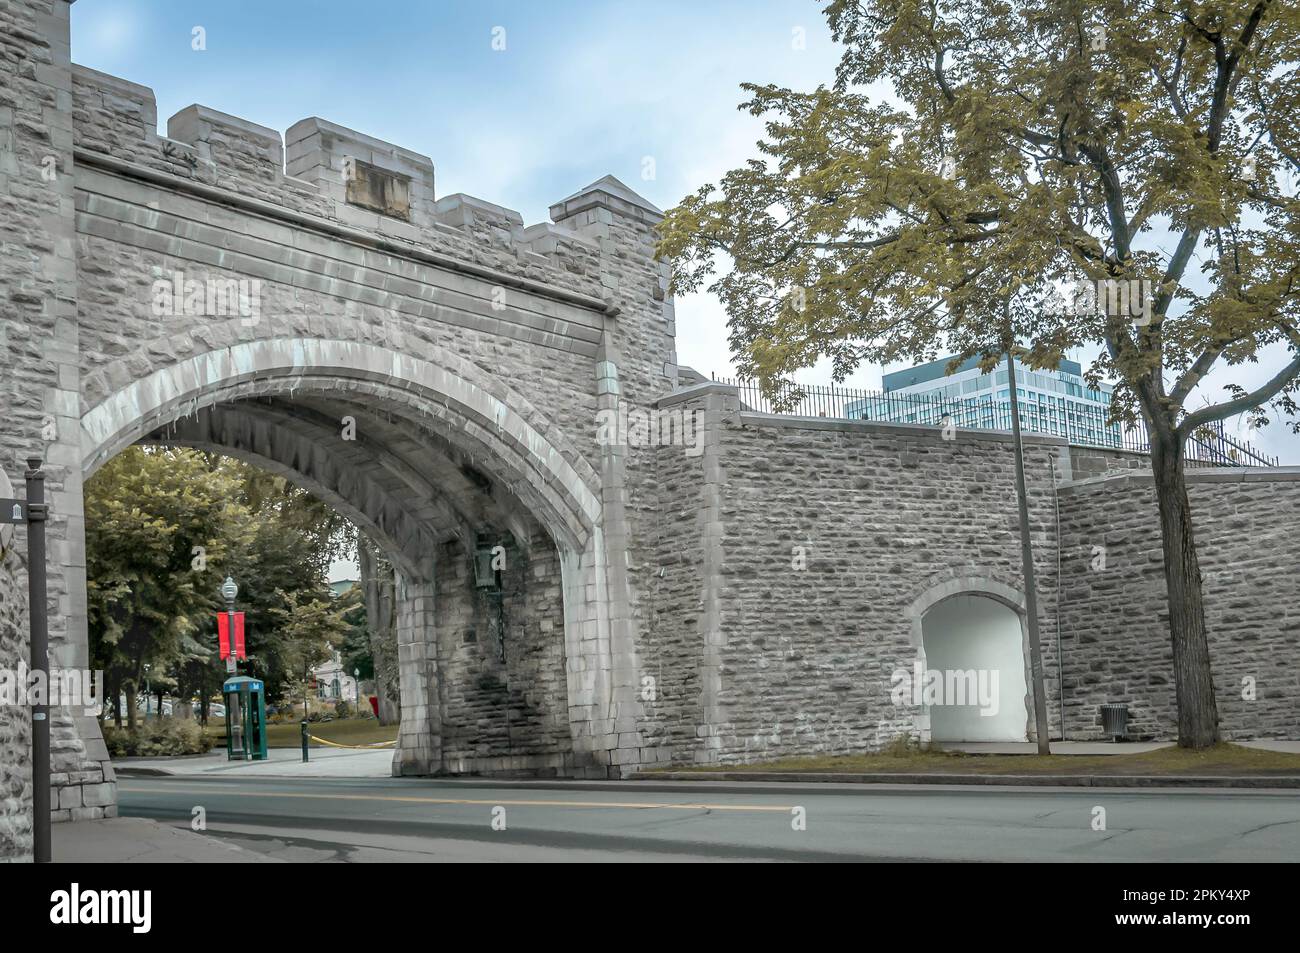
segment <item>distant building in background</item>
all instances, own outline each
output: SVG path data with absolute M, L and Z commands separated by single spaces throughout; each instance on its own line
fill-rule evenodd
M 883 393 L 853 400 L 843 406 L 845 418 L 940 426 L 949 421 L 957 427 L 983 429 L 1011 429 L 1010 393 L 1005 360 L 991 373 L 980 373 L 977 357 L 964 361 L 951 376 L 945 373 L 952 358 L 947 358 L 883 375 Z M 1076 361 L 1062 360 L 1055 371 L 1032 371 L 1017 360 L 1015 364 L 1021 424 L 1026 431 L 1067 437 L 1074 443 L 1114 447 L 1122 446 L 1122 428 L 1106 424 L 1113 388 L 1104 384 L 1093 390 L 1083 380 L 1081 367 Z
M 344 669 L 340 652 L 334 650 L 332 659 L 311 669 L 311 673 L 316 681 L 316 694 L 319 699 L 330 701 L 345 701 L 356 703 L 360 701 L 359 686 L 353 674 Z
M 359 686 L 353 674 L 344 669 L 340 652 L 334 649 L 330 660 L 312 668 L 311 673 L 315 680 L 317 697 L 323 700 L 359 702 L 360 697 Z M 341 596 L 358 584 L 358 580 L 336 580 L 329 584 L 335 598 Z

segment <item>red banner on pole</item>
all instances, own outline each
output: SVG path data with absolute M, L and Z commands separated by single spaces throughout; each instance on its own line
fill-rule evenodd
M 230 622 L 232 615 L 234 621 L 233 644 L 233 654 L 236 659 L 246 659 L 244 613 L 240 612 L 233 613 L 223 612 L 217 616 L 220 656 L 223 661 L 232 655 L 232 634 L 230 630 Z

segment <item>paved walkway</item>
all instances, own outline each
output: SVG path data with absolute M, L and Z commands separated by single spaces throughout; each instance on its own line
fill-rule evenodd
M 308 763 L 301 762 L 301 749 L 274 748 L 268 750 L 268 759 L 264 761 L 229 761 L 224 750 L 200 756 L 165 758 L 131 758 L 115 759 L 113 765 L 119 775 L 126 777 L 157 775 L 179 776 L 309 778 L 370 778 L 391 777 L 393 749 L 348 750 L 327 748 L 311 750 Z
M 391 748 L 364 750 L 312 749 L 309 763 L 302 763 L 300 749 L 270 749 L 267 761 L 229 762 L 223 750 L 205 755 L 170 758 L 129 758 L 113 760 L 114 767 L 123 777 L 162 776 L 190 777 L 195 776 L 249 778 L 390 778 L 393 753 Z M 1052 743 L 1053 755 L 1133 755 L 1171 746 L 1173 742 L 1139 742 L 1118 744 L 1103 742 L 1057 742 Z M 945 743 L 942 748 L 976 754 L 1036 754 L 1036 745 L 1032 743 Z M 1266 740 L 1262 741 L 1237 742 L 1242 746 L 1300 754 L 1300 740 Z
M 157 821 L 134 817 L 119 817 L 102 820 L 53 824 L 51 828 L 52 858 L 56 863 L 243 863 L 281 862 L 276 859 L 244 848 L 208 834 L 166 825 Z

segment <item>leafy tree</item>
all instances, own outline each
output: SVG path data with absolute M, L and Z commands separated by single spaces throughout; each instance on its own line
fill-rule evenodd
M 840 381 L 862 361 L 932 360 L 945 350 L 980 359 L 985 371 L 1010 351 L 1037 368 L 1054 368 L 1070 348 L 1101 344 L 1089 379 L 1115 378 L 1113 417 L 1147 424 L 1159 508 L 1182 747 L 1203 747 L 1219 739 L 1201 584 L 1184 471 L 1185 441 L 1206 424 L 1243 413 L 1264 424 L 1268 408 L 1293 416 L 1300 366 L 1300 219 L 1295 184 L 1300 165 L 1300 98 L 1294 65 L 1300 56 L 1300 11 L 1282 2 L 1144 2 L 1101 0 L 834 0 L 825 9 L 834 38 L 845 46 L 834 84 L 807 93 L 749 84 L 747 110 L 767 120 L 759 157 L 685 199 L 666 217 L 660 253 L 675 263 L 674 291 L 692 291 L 716 273 L 719 257 L 731 265 L 710 284 L 725 304 L 742 373 L 758 377 L 771 396 L 788 375 L 828 355 Z M 1280 354 L 1283 366 L 1250 390 L 1234 386 L 1217 402 L 1201 385 L 1213 367 L 1249 364 Z M 1060 291 L 1086 282 L 1105 289 L 1103 307 L 1069 308 Z M 1149 288 L 1138 314 L 1128 313 L 1117 291 Z
M 359 671 L 361 680 L 372 680 L 375 676 L 375 663 L 371 644 L 362 587 L 358 584 L 345 592 L 339 597 L 348 599 L 350 605 L 345 611 L 343 617 L 348 626 L 341 649 L 344 670 L 348 672 Z
M 167 684 L 169 667 L 203 657 L 204 652 L 197 636 L 201 620 L 215 608 L 223 559 L 246 543 L 247 512 L 238 501 L 238 483 L 227 473 L 210 470 L 202 453 L 180 449 L 149 449 L 133 447 L 114 458 L 87 482 L 85 493 L 88 617 L 93 664 L 105 671 L 108 693 L 116 708 L 119 692 L 126 691 L 129 727 L 136 727 L 136 692 L 142 684 L 146 664 L 152 668 L 154 683 Z
M 355 558 L 356 536 L 355 527 L 327 504 L 278 476 L 231 458 L 222 458 L 222 465 L 238 473 L 243 481 L 242 500 L 258 518 L 273 519 L 281 529 L 296 535 L 305 545 L 302 556 L 324 579 L 334 559 Z
M 311 669 L 329 660 L 350 629 L 345 615 L 360 602 L 361 593 L 355 587 L 342 596 L 319 598 L 312 594 L 280 591 L 283 607 L 271 611 L 277 619 L 280 642 L 280 655 L 286 674 L 284 696 L 290 704 L 293 696 L 304 697 Z
M 269 694 L 278 695 L 298 665 L 295 628 L 284 623 L 299 607 L 334 602 L 326 577 L 330 563 L 355 547 L 355 530 L 324 504 L 280 478 L 228 457 L 191 450 L 135 447 L 113 459 L 86 485 L 87 567 L 92 656 L 105 671 L 110 699 L 126 691 L 129 722 L 135 726 L 135 694 L 148 664 L 150 689 L 177 693 L 181 718 L 189 715 L 186 701 L 198 692 L 205 720 L 208 701 L 226 676 L 217 651 L 214 614 L 225 606 L 217 595 L 225 574 L 234 576 L 240 587 L 237 608 L 246 614 L 247 670 L 266 679 Z
M 310 534 L 282 523 L 278 510 L 263 510 L 256 518 L 250 543 L 232 563 L 235 575 L 240 585 L 239 606 L 246 614 L 246 636 L 250 670 L 266 681 L 268 697 L 278 697 L 286 680 L 298 671 L 286 662 L 287 645 L 283 621 L 298 597 L 310 600 L 329 601 L 331 595 L 322 565 L 329 566 L 312 549 L 313 540 Z

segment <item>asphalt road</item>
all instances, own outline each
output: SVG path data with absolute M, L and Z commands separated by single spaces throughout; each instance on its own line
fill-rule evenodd
M 283 860 L 359 862 L 501 860 L 602 861 L 707 860 L 804 861 L 839 860 L 1032 861 L 1300 861 L 1300 797 L 1294 792 L 1165 791 L 797 785 L 647 785 L 639 782 L 605 785 L 402 779 L 221 780 L 130 777 L 120 781 L 120 813 L 189 827 L 196 807 L 204 808 L 207 834 Z M 1097 807 L 1105 808 L 1105 830 L 1095 830 Z

